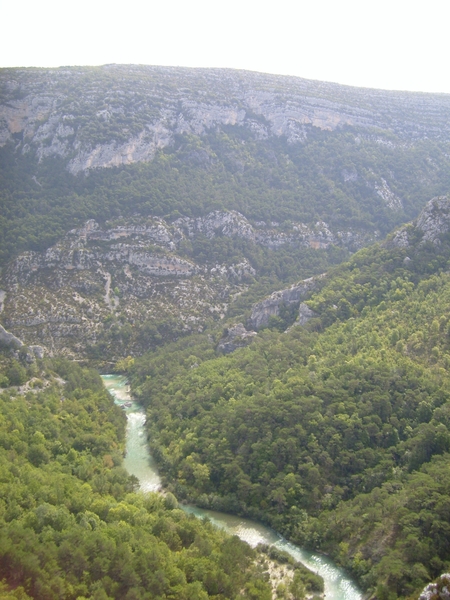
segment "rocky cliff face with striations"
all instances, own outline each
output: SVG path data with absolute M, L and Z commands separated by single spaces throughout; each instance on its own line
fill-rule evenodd
M 100 223 L 118 216 L 157 215 L 175 224 L 185 236 L 206 235 L 221 228 L 225 236 L 231 232 L 271 249 L 304 241 L 310 248 L 324 248 L 334 243 L 355 250 L 384 236 L 396 226 L 415 217 L 431 194 L 446 194 L 450 167 L 450 119 L 450 95 L 389 92 L 355 88 L 289 77 L 222 69 L 194 69 L 111 65 L 93 68 L 71 67 L 55 69 L 0 69 L 0 175 L 5 184 L 0 192 L 7 219 L 0 222 L 0 264 L 4 264 L 25 249 L 41 250 L 90 217 Z M 227 222 L 216 223 L 215 211 L 228 212 Z M 252 223 L 245 223 L 238 213 L 245 216 Z
M 50 352 L 77 356 L 119 356 L 126 352 L 140 352 L 161 340 L 200 329 L 224 316 L 230 301 L 246 287 L 269 256 L 268 276 L 284 281 L 302 276 L 296 267 L 304 260 L 303 276 L 322 271 L 351 252 L 369 244 L 420 211 L 431 185 L 439 195 L 449 179 L 450 96 L 377 91 L 243 71 L 110 65 L 96 68 L 0 69 L 0 175 L 6 183 L 0 194 L 5 217 L 0 220 L 0 262 L 4 267 L 0 295 L 3 325 L 26 344 L 37 340 Z M 257 329 L 279 314 L 280 306 L 306 301 L 312 284 L 304 282 L 254 305 L 250 327 Z M 311 317 L 306 304 L 301 307 L 299 323 Z M 398 238 L 407 240 L 409 229 Z M 249 245 L 258 252 L 245 252 Z
M 284 245 L 311 248 L 321 248 L 351 240 L 356 245 L 359 237 L 331 232 L 325 223 L 321 222 L 312 229 L 301 223 L 292 224 L 288 232 L 275 223 L 251 223 L 237 211 L 214 211 L 202 217 L 193 218 L 183 217 L 170 222 L 156 217 L 127 219 L 121 218 L 102 225 L 90 219 L 80 228 L 69 231 L 58 243 L 42 252 L 30 251 L 20 254 L 6 269 L 2 277 L 3 320 L 5 325 L 29 345 L 37 340 L 51 354 L 65 354 L 79 358 L 92 354 L 102 354 L 113 358 L 123 353 L 144 351 L 162 336 L 157 330 L 158 324 L 169 322 L 179 335 L 202 330 L 207 323 L 224 317 L 231 297 L 244 291 L 256 272 L 246 258 L 236 263 L 197 262 L 183 254 L 183 245 L 201 235 L 207 239 L 226 237 L 273 249 Z M 253 307 L 251 322 L 255 330 L 266 324 L 271 315 L 277 315 L 280 305 L 299 302 L 314 288 L 315 280 L 311 279 L 279 292 Z M 226 352 L 246 344 L 254 334 L 232 330 L 220 349 Z M 141 329 L 151 331 L 147 338 Z
M 4 327 L 0 325 L 0 346 L 8 348 L 14 352 L 17 352 L 18 349 L 24 349 L 24 343 L 10 332 L 6 331 Z M 27 362 L 32 362 L 36 358 L 42 359 L 45 354 L 44 348 L 40 346 L 36 345 L 31 345 L 26 348 L 26 358 Z
M 102 228 L 93 220 L 88 221 L 82 228 L 70 231 L 59 243 L 43 252 L 27 252 L 20 255 L 5 271 L 2 282 L 4 302 L 3 318 L 6 325 L 27 343 L 37 340 L 52 354 L 65 354 L 81 357 L 86 356 L 86 348 L 94 347 L 103 339 L 102 346 L 111 357 L 115 357 L 114 343 L 118 353 L 124 351 L 125 346 L 143 351 L 152 341 L 152 337 L 158 337 L 157 324 L 170 322 L 179 334 L 203 329 L 206 322 L 223 317 L 231 295 L 245 289 L 245 280 L 256 273 L 247 260 L 234 264 L 198 264 L 177 254 L 177 250 L 186 236 L 177 224 L 170 225 L 161 219 L 148 218 L 135 225 L 121 220 Z M 216 215 L 211 218 L 217 227 L 227 227 L 228 214 Z M 148 341 L 139 329 L 144 324 L 150 331 Z M 229 234 L 237 234 L 234 228 Z
M 40 160 L 52 156 L 62 157 L 68 170 L 73 173 L 152 160 L 158 150 L 171 146 L 178 135 L 203 136 L 207 131 L 231 125 L 246 129 L 258 139 L 284 136 L 290 144 L 302 143 L 307 135 L 307 126 L 330 131 L 345 127 L 361 128 L 370 132 L 391 130 L 409 141 L 430 136 L 450 140 L 449 120 L 450 96 L 416 94 L 352 88 L 297 78 L 229 70 L 109 65 L 97 68 L 64 68 L 48 70 L 24 69 L 6 69 L 0 72 L 0 83 L 3 102 L 0 106 L 0 144 L 12 141 L 22 153 L 34 152 Z M 386 194 L 385 185 L 380 180 L 380 194 Z
M 175 220 L 172 224 L 185 234 L 189 239 L 200 233 L 210 239 L 219 236 L 244 239 L 248 241 L 274 250 L 284 245 L 317 249 L 333 245 L 355 249 L 360 248 L 374 240 L 378 235 L 351 229 L 331 231 L 330 227 L 323 220 L 309 226 L 303 223 L 291 222 L 287 228 L 278 223 L 259 221 L 252 224 L 243 215 L 236 211 L 213 211 L 204 217 L 192 218 L 185 217 Z

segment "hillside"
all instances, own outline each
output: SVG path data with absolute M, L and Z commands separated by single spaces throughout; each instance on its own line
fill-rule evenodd
M 137 355 L 166 341 L 215 327 L 224 318 L 247 320 L 252 304 L 268 293 L 322 272 L 388 233 L 395 226 L 416 216 L 428 199 L 450 189 L 449 112 L 449 96 L 366 90 L 293 78 L 227 70 L 184 69 L 111 65 L 97 68 L 9 69 L 0 70 L 0 261 L 4 267 L 0 282 L 3 325 L 29 344 L 39 343 L 51 354 L 113 363 L 125 355 Z
M 171 494 L 137 493 L 137 478 L 130 477 L 122 466 L 126 417 L 106 391 L 98 374 L 59 359 L 32 364 L 33 369 L 39 376 L 28 391 L 15 387 L 3 390 L 0 396 L 1 419 L 0 424 L 0 598 L 15 600 L 79 600 L 83 599 L 152 600 L 167 598 L 201 600 L 224 598 L 272 600 L 267 557 L 239 540 L 179 509 L 176 499 Z M 294 564 L 295 570 L 285 582 L 293 594 L 306 588 L 321 592 L 321 578 Z M 0 364 L 3 370 L 5 357 L 0 352 Z
M 236 210 L 253 222 L 302 223 L 311 228 L 323 221 L 332 234 L 354 249 L 388 233 L 395 225 L 415 217 L 428 198 L 446 192 L 449 186 L 449 96 L 391 92 L 353 88 L 295 78 L 227 70 L 209 70 L 110 65 L 96 68 L 8 69 L 0 70 L 0 123 L 1 255 L 3 262 L 24 250 L 43 250 L 55 243 L 64 233 L 92 218 L 103 224 L 108 219 L 136 214 L 173 219 L 183 216 L 200 217 L 214 210 Z
M 450 380 L 447 372 L 450 364 L 449 326 L 450 302 L 450 200 L 444 197 L 431 200 L 415 222 L 400 229 L 384 243 L 356 253 L 350 261 L 330 271 L 305 303 L 316 316 L 282 334 L 271 328 L 259 332 L 250 345 L 227 356 L 214 357 L 205 341 L 191 339 L 141 357 L 131 368 L 135 393 L 147 407 L 152 447 L 169 486 L 179 497 L 187 497 L 203 506 L 245 514 L 268 522 L 296 542 L 322 548 L 355 573 L 364 587 L 380 598 L 410 596 L 450 566 L 448 493 Z
M 87 222 L 84 227 L 71 231 L 54 246 L 43 252 L 26 252 L 10 263 L 4 271 L 1 284 L 4 294 L 2 317 L 5 326 L 26 343 L 42 345 L 47 353 L 96 360 L 115 361 L 129 354 L 135 355 L 179 337 L 212 328 L 224 318 L 234 299 L 253 287 L 260 290 L 302 275 L 307 276 L 324 270 L 329 264 L 338 262 L 348 254 L 344 248 L 339 248 L 328 230 L 317 227 L 312 230 L 300 225 L 288 231 L 276 226 L 254 228 L 240 213 L 216 211 L 198 219 L 180 218 L 169 225 L 164 219 L 150 218 L 118 219 L 101 227 L 93 220 Z M 324 247 L 316 250 L 310 248 L 311 239 Z
M 0 589 L 14 598 L 183 598 L 230 597 L 269 598 L 272 593 L 253 552 L 201 523 L 194 523 L 176 509 L 176 498 L 262 520 L 297 543 L 324 551 L 353 573 L 367 593 L 379 600 L 416 597 L 425 584 L 450 568 L 450 517 L 448 476 L 450 440 L 450 95 L 386 92 L 242 71 L 107 65 L 99 68 L 0 69 L 0 359 L 0 460 L 2 465 L 0 515 Z M 95 376 L 77 363 L 128 374 L 135 397 L 147 407 L 151 446 L 168 490 L 168 499 L 134 495 L 134 483 L 121 468 L 124 422 Z

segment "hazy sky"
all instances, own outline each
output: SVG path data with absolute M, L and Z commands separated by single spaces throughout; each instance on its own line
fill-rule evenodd
M 366 87 L 450 93 L 449 3 L 444 0 L 259 0 L 150 0 L 146 1 L 80 0 L 71 3 L 58 0 L 0 0 L 3 27 L 0 39 L 0 66 L 32 66 L 95 65 L 119 63 L 205 67 L 226 67 L 289 75 Z

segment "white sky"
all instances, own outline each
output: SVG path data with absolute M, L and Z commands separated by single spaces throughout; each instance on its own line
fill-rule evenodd
M 291 75 L 358 86 L 391 89 L 450 93 L 450 4 L 449 0 L 219 0 L 121 0 L 78 0 L 70 3 L 63 0 L 0 0 L 2 27 L 0 39 L 0 67 L 25 66 L 98 65 L 112 63 L 234 68 Z

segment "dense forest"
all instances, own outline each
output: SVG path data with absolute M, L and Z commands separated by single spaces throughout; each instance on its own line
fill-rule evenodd
M 2 358 L 2 371 L 20 367 L 25 373 L 24 379 L 30 382 L 26 394 L 15 386 L 6 388 L 0 396 L 0 563 L 0 596 L 5 599 L 72 600 L 96 599 L 147 600 L 168 599 L 179 600 L 226 599 L 230 598 L 271 600 L 272 594 L 267 568 L 268 558 L 286 564 L 287 558 L 263 548 L 264 553 L 251 549 L 247 544 L 180 510 L 174 494 L 138 493 L 139 482 L 122 468 L 125 416 L 106 391 L 98 374 L 63 360 L 40 362 L 26 368 L 19 359 L 13 364 L 7 353 Z M 294 576 L 286 588 L 292 598 L 302 598 L 306 591 L 322 591 L 322 580 L 299 565 L 293 564 Z
M 181 502 L 252 517 L 273 527 L 295 543 L 324 552 L 353 574 L 368 595 L 378 600 L 415 599 L 424 585 L 450 569 L 450 246 L 448 197 L 428 205 L 428 215 L 392 234 L 395 229 L 418 215 L 430 198 L 450 193 L 450 99 L 445 95 L 384 92 L 247 72 L 108 65 L 100 68 L 0 69 L 0 314 L 2 325 L 19 337 L 36 326 L 30 344 L 43 344 L 38 357 L 25 345 L 4 342 L 0 351 L 0 597 L 19 600 L 270 599 L 275 597 L 297 600 L 323 591 L 319 580 L 272 548 L 254 548 L 181 511 Z M 135 397 L 146 409 L 150 445 L 164 481 L 164 494 L 143 494 L 122 466 L 126 418 L 105 390 L 93 366 L 113 369 L 128 376 Z M 306 299 L 308 321 L 299 325 L 299 302 L 282 305 L 246 346 L 223 356 L 217 344 L 237 322 L 249 328 L 251 309 L 270 292 L 321 273 Z M 208 219 L 214 210 L 241 219 L 248 236 L 195 226 L 188 219 Z M 151 275 L 145 281 L 136 265 L 160 260 L 192 270 L 190 275 Z M 273 590 L 268 574 L 270 560 L 296 568 L 290 584 Z M 89 239 L 82 226 L 92 218 L 104 237 Z M 145 224 L 156 231 L 154 239 L 134 235 Z M 238 264 L 245 265 L 244 275 L 229 275 Z
M 245 514 L 264 521 L 297 542 L 325 550 L 355 574 L 377 597 L 409 596 L 449 567 L 449 479 L 443 475 L 449 467 L 450 345 L 449 331 L 450 297 L 450 242 L 446 232 L 437 243 L 421 243 L 421 234 L 412 228 L 415 244 L 402 248 L 388 243 L 357 252 L 351 260 L 329 272 L 321 287 L 307 302 L 317 315 L 303 327 L 297 326 L 281 333 L 279 318 L 258 334 L 252 346 L 218 358 L 206 338 L 192 338 L 138 358 L 130 368 L 135 394 L 148 408 L 151 445 L 169 488 L 180 498 L 186 497 L 203 506 Z

